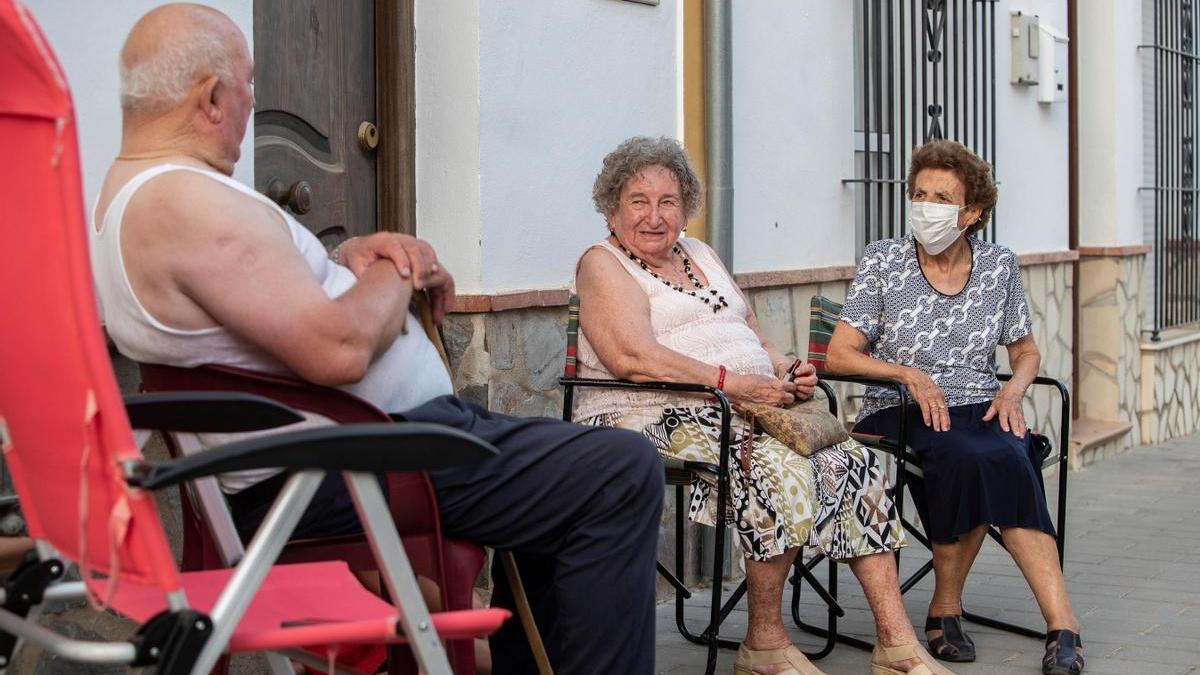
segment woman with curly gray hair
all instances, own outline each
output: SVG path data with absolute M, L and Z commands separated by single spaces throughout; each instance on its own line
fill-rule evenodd
M 734 401 L 782 405 L 811 397 L 817 381 L 813 367 L 784 356 L 762 334 L 752 309 L 719 259 L 705 243 L 682 235 L 687 219 L 700 209 L 704 191 L 681 145 L 673 139 L 637 137 L 624 142 L 605 158 L 592 193 L 596 208 L 605 219 L 609 236 L 586 249 L 577 266 L 576 285 L 580 300 L 579 369 L 583 377 L 715 384 Z M 810 674 L 819 672 L 790 641 L 780 614 L 784 580 L 801 546 L 814 546 L 832 559 L 848 562 L 862 584 L 873 611 L 881 645 L 872 661 L 872 673 L 949 673 L 919 648 L 901 601 L 892 551 L 903 545 L 904 536 L 876 457 L 851 439 L 805 456 L 734 416 L 731 461 L 738 468 L 730 472 L 732 504 L 728 514 L 718 514 L 711 484 L 698 479 L 693 485 L 690 519 L 712 526 L 718 517 L 731 517 L 745 553 L 750 625 L 734 665 L 736 673 Z M 631 429 L 645 434 L 665 456 L 712 463 L 719 461 L 719 411 L 706 400 L 669 393 L 589 388 L 579 393 L 575 421 Z

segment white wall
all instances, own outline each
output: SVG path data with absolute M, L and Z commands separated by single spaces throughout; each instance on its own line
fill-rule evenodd
M 1142 38 L 1142 8 L 1140 3 L 1123 0 L 1090 0 L 1086 10 L 1079 13 L 1079 133 L 1081 138 L 1079 172 L 1080 198 L 1080 244 L 1096 246 L 1143 243 L 1142 196 L 1137 189 L 1141 184 L 1143 168 L 1143 95 L 1142 64 L 1147 57 L 1136 49 Z
M 593 210 L 591 186 L 604 156 L 631 135 L 678 135 L 679 15 L 676 0 L 663 0 L 658 7 L 617 0 L 523 0 L 519 2 L 480 2 L 479 138 L 482 268 L 481 288 L 489 292 L 526 288 L 564 287 L 571 282 L 575 261 L 586 246 L 606 234 L 603 218 Z M 425 140 L 418 125 L 418 146 Z
M 90 211 L 108 165 L 119 150 L 121 134 L 121 116 L 119 102 L 118 56 L 125 38 L 137 19 L 152 8 L 166 3 L 160 0 L 123 0 L 119 2 L 96 2 L 89 0 L 23 0 L 37 20 L 65 70 L 76 107 L 86 207 Z M 252 49 L 253 0 L 207 0 L 207 4 L 225 13 L 240 27 Z M 249 185 L 253 185 L 253 125 L 242 145 L 242 158 L 235 170 L 235 177 Z
M 481 272 L 483 255 L 480 233 L 480 9 L 478 0 L 417 0 L 415 5 L 416 149 L 416 221 L 417 235 L 430 241 L 444 264 L 454 275 L 459 293 L 478 293 L 482 291 Z
M 1012 39 L 1009 35 L 1011 10 L 1038 15 L 1040 21 L 1065 35 L 1067 27 L 1066 0 L 1000 0 L 996 5 L 996 111 L 998 120 L 996 159 L 997 176 L 1000 182 L 997 212 L 997 240 L 1019 253 L 1062 250 L 1069 247 L 1068 132 L 1068 103 L 1038 104 L 1037 88 L 1010 84 Z M 1067 72 L 1068 79 L 1075 74 Z
M 734 267 L 737 272 L 791 269 L 853 263 L 855 258 L 854 191 L 839 181 L 854 175 L 853 6 L 851 2 L 764 0 L 733 4 L 733 93 Z

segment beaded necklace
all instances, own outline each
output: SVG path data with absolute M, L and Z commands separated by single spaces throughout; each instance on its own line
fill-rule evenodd
M 673 245 L 672 252 L 681 258 L 685 274 L 693 285 L 695 290 L 687 290 L 682 285 L 674 283 L 664 278 L 649 268 L 647 264 L 617 240 L 617 246 L 633 261 L 653 277 L 677 292 L 697 298 L 711 307 L 714 313 L 728 306 L 727 300 L 714 289 L 706 287 L 693 273 L 690 260 L 682 251 L 678 244 Z M 712 298 L 699 293 L 706 290 Z

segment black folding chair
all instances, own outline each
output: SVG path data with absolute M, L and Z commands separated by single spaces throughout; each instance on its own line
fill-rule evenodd
M 577 378 L 576 373 L 579 301 L 573 294 L 569 304 L 567 358 L 561 383 L 564 388 L 563 420 L 572 419 L 575 387 L 594 387 L 707 394 L 715 399 L 721 411 L 720 451 L 718 464 L 670 459 L 666 459 L 666 484 L 675 488 L 676 511 L 675 520 L 675 569 L 670 571 L 660 562 L 656 563 L 658 572 L 675 590 L 676 625 L 681 635 L 690 642 L 705 645 L 708 651 L 706 674 L 714 673 L 719 648 L 737 649 L 740 642 L 720 637 L 720 627 L 748 590 L 744 579 L 723 602 L 722 578 L 725 561 L 724 543 L 727 527 L 724 516 L 729 502 L 729 476 L 732 409 L 725 394 L 715 387 L 701 384 L 656 382 L 636 383 L 620 380 Z M 698 632 L 688 627 L 685 615 L 686 601 L 694 595 L 679 578 L 685 566 L 685 533 L 687 502 L 686 487 L 698 476 L 714 480 L 717 487 L 717 519 L 711 573 L 707 580 L 712 584 L 710 615 L 707 625 Z M 809 659 L 818 659 L 830 653 L 836 643 L 838 618 L 846 615 L 837 601 L 837 563 L 828 562 L 828 586 L 823 586 L 812 571 L 826 558 L 821 553 L 806 561 L 797 556 L 790 582 L 793 586 L 792 613 L 798 627 L 826 639 L 820 650 L 805 653 Z M 827 606 L 827 621 L 825 629 L 805 624 L 799 617 L 801 580 L 806 581 Z M 831 411 L 836 414 L 836 399 L 829 385 L 819 383 L 828 398 Z
M 887 387 L 895 390 L 901 403 L 897 438 L 891 439 L 865 434 L 851 434 L 861 443 L 891 455 L 896 463 L 895 501 L 903 526 L 912 538 L 932 552 L 931 544 L 925 532 L 903 516 L 903 498 L 906 493 L 912 498 L 922 522 L 927 522 L 923 489 L 923 476 L 919 457 L 908 447 L 906 423 L 908 403 L 904 384 L 893 380 L 830 375 L 824 372 L 826 349 L 841 310 L 842 305 L 817 295 L 811 302 L 809 362 L 816 367 L 823 380 Z M 1033 382 L 1033 386 L 1050 386 L 1058 391 L 1060 398 L 1060 422 L 1059 449 L 1056 456 L 1049 437 L 1035 432 L 1031 450 L 1031 461 L 1040 471 L 1058 463 L 1057 528 L 1056 542 L 1061 568 L 1064 563 L 1070 410 L 1070 393 L 1062 382 L 1051 377 L 1039 376 Z M 1044 632 L 969 612 L 964 609 L 963 618 L 974 623 L 1042 640 L 1046 637 Z M 920 582 L 934 568 L 930 559 L 900 584 L 902 595 Z M 871 645 L 847 636 L 839 636 L 839 641 L 869 650 Z M 998 528 L 989 527 L 988 536 L 1004 547 Z M 1011 374 L 998 374 L 1001 381 L 1010 380 Z

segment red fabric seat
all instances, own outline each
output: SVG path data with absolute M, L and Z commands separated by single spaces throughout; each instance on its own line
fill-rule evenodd
M 363 588 L 344 561 L 276 565 L 272 568 L 230 641 L 230 651 L 272 650 L 308 643 L 404 642 L 397 634 L 398 613 L 395 607 Z M 471 610 L 433 614 L 434 625 L 443 639 L 468 638 L 495 631 L 510 613 L 502 609 Z M 109 602 L 111 606 L 125 616 L 142 623 L 168 608 L 161 591 L 152 585 L 121 581 Z M 235 571 L 229 568 L 185 573 L 181 576 L 190 608 L 209 613 Z M 106 580 L 93 580 L 90 584 L 97 595 L 104 597 Z

